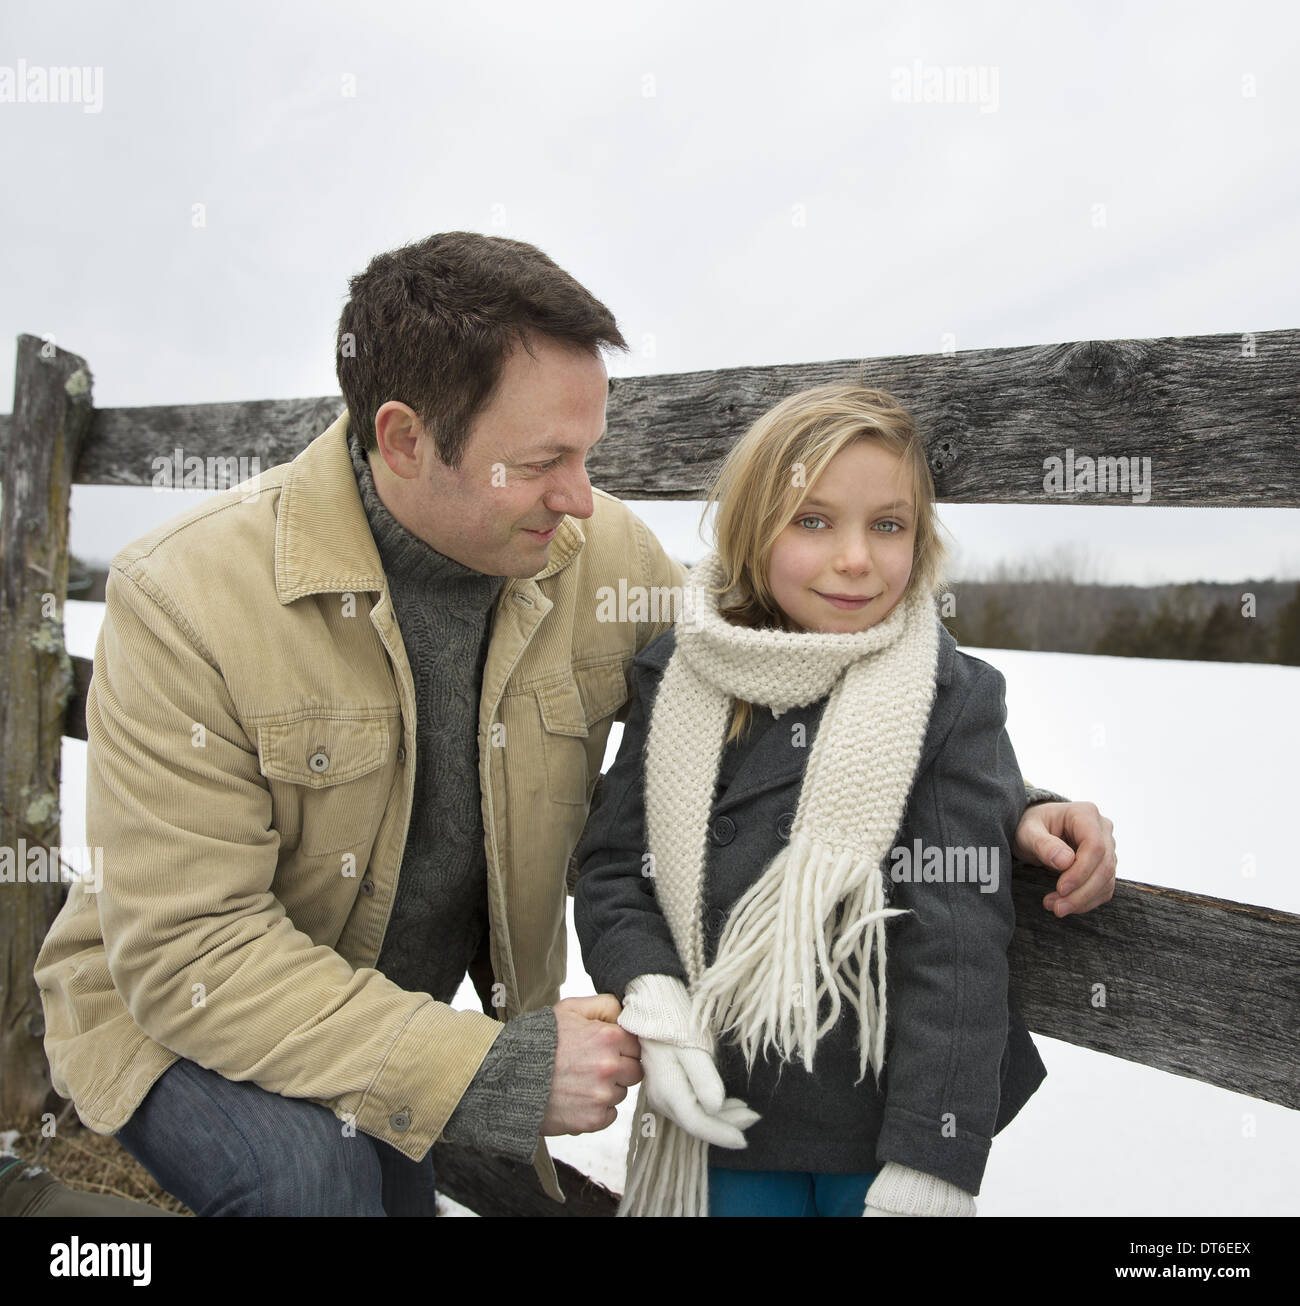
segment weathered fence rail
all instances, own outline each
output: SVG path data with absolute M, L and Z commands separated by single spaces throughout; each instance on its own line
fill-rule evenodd
M 588 462 L 592 482 L 627 499 L 695 499 L 735 438 L 767 407 L 792 391 L 823 382 L 853 380 L 897 393 L 918 414 L 942 502 L 1063 503 L 1300 507 L 1300 330 L 1148 340 L 1102 341 L 611 379 L 609 431 Z M 60 738 L 85 738 L 85 698 L 93 665 L 64 652 L 61 621 L 67 578 L 67 510 L 72 483 L 149 486 L 155 459 L 178 449 L 212 459 L 255 459 L 263 471 L 294 457 L 342 411 L 338 397 L 93 410 L 85 360 L 21 336 L 13 417 L 0 417 L 3 517 L 0 521 L 0 741 L 0 845 L 57 845 Z M 1300 974 L 1297 915 L 1124 880 L 1105 909 L 1056 921 L 1038 905 L 1055 877 L 1021 867 L 1013 885 L 1019 918 L 1010 961 L 1025 1020 L 1037 1032 L 1290 1107 L 1300 1109 Z M 0 997 L 0 1120 L 35 1120 L 49 1092 L 32 964 L 63 893 L 58 885 L 10 896 L 0 920 L 0 955 L 10 977 Z M 569 1167 L 558 1167 L 570 1203 L 551 1204 L 530 1179 L 531 1170 L 438 1145 L 439 1188 L 486 1214 L 609 1214 L 614 1198 Z M 1045 479 L 1046 459 L 1150 459 L 1143 498 L 1126 488 L 1064 494 Z

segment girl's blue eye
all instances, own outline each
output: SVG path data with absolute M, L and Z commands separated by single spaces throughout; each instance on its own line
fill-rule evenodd
M 816 522 L 819 526 L 822 524 L 821 519 L 814 517 L 803 517 L 798 519 L 796 524 L 803 525 L 807 522 Z
M 894 528 L 884 533 L 896 533 L 904 529 L 900 523 L 891 521 L 887 522 L 877 523 L 881 526 L 888 526 Z

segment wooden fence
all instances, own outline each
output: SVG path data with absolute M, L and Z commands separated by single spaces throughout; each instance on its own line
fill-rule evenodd
M 1151 460 L 1147 505 L 1300 507 L 1300 330 L 1247 334 L 1093 342 L 611 379 L 607 438 L 588 460 L 592 483 L 627 499 L 698 499 L 709 474 L 748 423 L 787 393 L 826 381 L 859 381 L 897 394 L 919 418 L 941 502 L 1135 504 L 1131 487 L 1071 495 L 1046 477 L 1047 459 Z M 30 336 L 20 336 L 13 417 L 0 417 L 3 512 L 0 527 L 0 847 L 58 846 L 61 737 L 83 738 L 91 661 L 67 657 L 61 628 L 68 567 L 68 510 L 71 484 L 148 486 L 154 459 L 180 449 L 215 459 L 256 459 L 262 471 L 294 457 L 342 411 L 338 398 L 94 410 L 85 360 Z M 1039 906 L 1056 876 L 1018 866 L 1013 886 L 1018 918 L 1010 963 L 1026 1023 L 1036 1032 L 1296 1109 L 1299 1105 L 1300 916 L 1122 879 L 1110 905 L 1058 921 Z M 7 977 L 0 999 L 0 1119 L 16 1128 L 37 1119 L 50 1094 L 41 1009 L 31 967 L 65 890 L 56 884 L 1 887 L 0 959 Z M 440 1189 L 484 1214 L 593 1215 L 613 1213 L 613 1196 L 566 1165 L 557 1166 L 570 1202 L 562 1207 L 543 1196 L 529 1169 L 439 1143 L 435 1157 Z M 1093 1002 L 1097 984 L 1105 984 L 1105 1005 Z

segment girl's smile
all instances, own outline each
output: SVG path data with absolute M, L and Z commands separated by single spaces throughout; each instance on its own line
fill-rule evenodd
M 840 450 L 812 486 L 772 548 L 768 566 L 768 584 L 780 608 L 798 629 L 828 633 L 857 633 L 882 621 L 903 597 L 911 574 L 915 537 L 914 509 L 910 481 L 902 459 L 880 444 L 864 438 Z
M 820 591 L 814 591 L 819 593 L 821 597 L 825 598 L 836 606 L 848 610 L 857 610 L 864 606 L 878 596 L 867 596 L 857 597 L 845 595 L 820 594 Z

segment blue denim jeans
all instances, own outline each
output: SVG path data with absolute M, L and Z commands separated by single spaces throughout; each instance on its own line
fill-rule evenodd
M 269 1092 L 249 1081 L 233 1081 L 182 1057 L 165 1071 L 115 1137 L 166 1191 L 181 1199 L 197 1216 L 435 1216 L 432 1151 L 415 1163 L 388 1144 L 358 1131 L 345 1136 L 343 1122 L 322 1105 Z
M 710 1217 L 747 1216 L 779 1216 L 806 1217 L 829 1216 L 862 1217 L 866 1193 L 876 1173 L 835 1174 L 782 1171 L 746 1171 L 722 1169 L 710 1166 L 708 1171 Z

